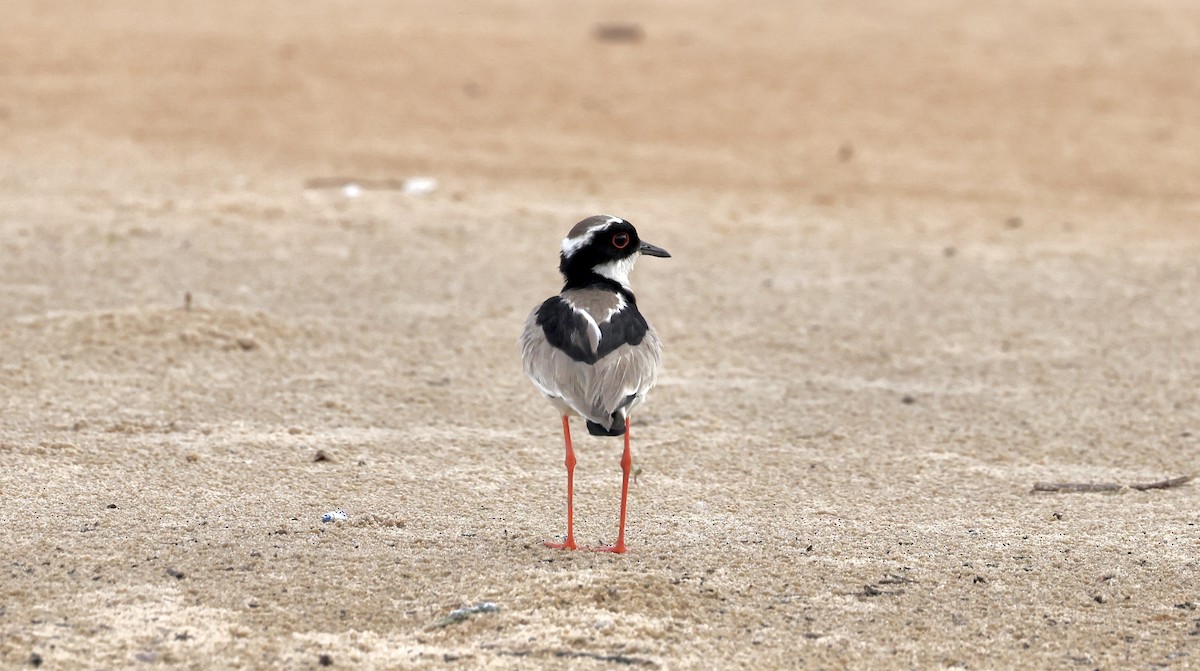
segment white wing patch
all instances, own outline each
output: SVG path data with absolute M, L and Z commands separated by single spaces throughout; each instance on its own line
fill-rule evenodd
M 593 354 L 599 352 L 600 343 L 602 335 L 599 325 L 589 312 L 579 307 L 568 298 L 564 297 L 561 299 L 568 304 L 574 312 L 584 318 L 587 324 L 589 341 L 591 345 L 591 351 Z M 606 316 L 605 321 L 610 318 Z
M 617 294 L 617 304 L 606 313 L 602 321 L 607 323 L 617 314 L 627 306 L 627 302 L 623 294 Z

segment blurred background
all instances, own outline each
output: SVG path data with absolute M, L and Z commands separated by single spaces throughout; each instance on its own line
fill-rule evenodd
M 1200 47 L 1195 7 L 1179 2 L 979 2 L 944 0 L 825 2 L 500 2 L 300 2 L 67 3 L 26 1 L 7 3 L 0 72 L 0 139 L 9 157 L 5 179 L 21 179 L 14 152 L 37 154 L 28 143 L 55 148 L 132 147 L 176 165 L 214 155 L 234 160 L 247 171 L 402 177 L 413 174 L 470 176 L 501 182 L 526 179 L 611 195 L 630 188 L 682 188 L 709 192 L 774 190 L 827 206 L 854 197 L 1073 201 L 1116 196 L 1172 203 L 1195 198 L 1200 178 L 1200 81 L 1194 67 Z
M 1108 495 L 1033 495 L 1033 482 L 1147 483 L 1197 472 L 1200 408 L 1200 3 L 1189 0 L 603 0 L 171 0 L 4 0 L 0 5 L 0 495 L 7 515 L 0 524 L 0 665 L 125 668 L 143 663 L 260 668 L 364 667 L 561 665 L 780 668 L 1091 668 L 1186 665 L 1195 653 L 1198 529 L 1195 485 Z M 558 289 L 558 243 L 574 222 L 601 212 L 626 217 L 673 258 L 643 260 L 633 276 L 640 307 L 666 343 L 665 373 L 635 422 L 629 557 L 552 553 L 540 544 L 562 532 L 563 469 L 558 417 L 522 375 L 515 341 L 528 311 Z M 618 491 L 616 444 L 579 435 L 575 522 L 581 543 L 613 539 Z M 500 607 L 465 623 L 438 625 L 451 612 L 486 601 Z M 319 522 L 344 508 L 346 524 Z

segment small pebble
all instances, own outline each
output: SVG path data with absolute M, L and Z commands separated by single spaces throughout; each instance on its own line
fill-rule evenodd
M 641 41 L 645 35 L 641 26 L 634 23 L 610 22 L 595 25 L 592 32 L 593 38 L 599 41 L 610 42 L 636 43 Z

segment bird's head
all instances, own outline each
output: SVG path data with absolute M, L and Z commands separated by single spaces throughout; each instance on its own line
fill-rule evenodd
M 666 250 L 641 240 L 633 224 L 621 218 L 605 215 L 596 215 L 583 220 L 576 224 L 562 242 L 560 269 L 568 284 L 586 284 L 591 276 L 598 275 L 618 283 L 626 289 L 630 288 L 629 275 L 639 255 L 671 257 Z

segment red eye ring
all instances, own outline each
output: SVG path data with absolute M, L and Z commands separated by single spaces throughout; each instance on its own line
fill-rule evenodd
M 613 246 L 618 249 L 624 249 L 630 244 L 630 236 L 625 233 L 618 233 L 613 236 L 612 241 Z

